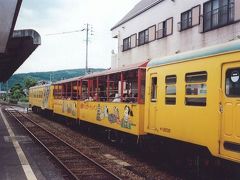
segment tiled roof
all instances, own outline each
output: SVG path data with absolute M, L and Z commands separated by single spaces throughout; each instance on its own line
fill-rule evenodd
M 153 7 L 164 0 L 142 0 L 136 5 L 135 6 L 127 15 L 126 15 L 114 26 L 110 29 L 112 30 L 116 28 L 130 20 L 144 12 Z

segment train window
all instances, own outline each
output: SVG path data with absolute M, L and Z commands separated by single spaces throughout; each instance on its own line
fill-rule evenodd
M 237 68 L 233 69 L 228 69 L 226 73 L 226 88 L 225 86 L 226 95 L 229 96 L 236 97 L 240 97 L 240 68 Z
M 53 95 L 56 100 L 58 93 L 58 86 L 54 85 Z
M 165 104 L 170 105 L 175 105 L 176 103 L 176 85 L 177 79 L 176 75 L 168 75 L 170 76 L 166 76 L 165 81 L 166 85 L 165 90 L 166 93 Z
M 76 80 L 74 83 L 73 81 L 72 88 L 72 99 L 74 99 L 74 100 L 78 98 L 78 93 L 77 95 L 78 89 Z
M 206 95 L 207 93 L 207 88 L 206 84 L 189 84 L 187 85 L 186 86 L 186 95 Z
M 187 73 L 185 79 L 187 83 L 203 82 L 206 82 L 207 80 L 207 73 L 206 71 L 203 71 L 199 72 Z
M 81 99 L 84 100 L 88 99 L 89 98 L 88 95 L 88 81 L 87 80 L 83 80 L 82 83 L 82 95 Z
M 185 87 L 185 96 L 186 94 L 185 101 L 185 105 L 190 106 L 206 106 L 207 97 L 206 99 L 207 91 L 207 84 L 205 83 L 207 80 L 207 73 L 206 71 L 203 71 L 199 72 L 187 73 L 185 77 L 186 83 L 187 83 Z
M 165 100 L 165 104 L 171 105 L 175 105 L 176 103 L 176 97 L 166 97 Z
M 206 106 L 206 98 L 190 98 L 186 97 L 185 99 L 186 105 L 193 106 Z
M 152 102 L 156 102 L 157 98 L 157 77 L 152 77 L 152 81 L 150 82 L 152 82 L 151 95 L 151 100 Z
M 71 99 L 72 93 L 72 83 L 66 83 L 65 90 L 65 98 L 70 99 Z
M 166 76 L 165 82 L 167 83 L 165 84 L 176 84 L 177 80 L 177 79 L 176 75 L 169 75 L 171 76 Z
M 108 101 L 113 102 L 120 102 L 121 100 L 120 87 L 120 83 L 121 79 L 119 78 L 121 78 L 119 73 L 115 74 L 113 74 L 109 75 L 108 88 L 109 86 L 108 93 Z M 132 84 L 130 83 L 128 87 L 132 87 Z
M 176 95 L 176 86 L 174 85 L 167 85 L 166 88 L 166 95 Z

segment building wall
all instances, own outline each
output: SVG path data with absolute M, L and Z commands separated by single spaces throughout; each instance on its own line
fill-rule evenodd
M 181 20 L 181 13 L 186 11 L 198 5 L 201 5 L 200 11 L 202 16 L 203 12 L 203 3 L 209 0 L 178 0 L 172 1 L 168 0 L 162 2 L 150 9 L 139 15 L 133 19 L 114 29 L 113 29 L 112 33 L 113 37 L 118 37 L 118 54 L 112 56 L 112 67 L 114 68 L 124 66 L 135 63 L 143 61 L 149 59 L 157 58 L 200 48 L 230 41 L 236 39 L 240 38 L 240 22 L 237 22 L 239 15 L 239 8 L 240 0 L 235 0 L 235 4 L 237 11 L 235 11 L 236 22 L 234 24 L 225 26 L 217 29 L 202 33 L 202 23 L 189 29 L 179 32 L 178 24 Z M 129 50 L 122 52 L 123 39 L 127 38 L 133 34 L 138 33 L 169 18 L 173 16 L 173 34 L 164 38 L 153 41 L 141 46 L 137 46 Z

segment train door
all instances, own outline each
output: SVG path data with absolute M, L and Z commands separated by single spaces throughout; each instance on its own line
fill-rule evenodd
M 156 72 L 155 74 L 151 74 L 150 77 L 150 90 L 149 97 L 150 95 L 149 104 L 148 121 L 148 129 L 151 130 L 156 130 L 157 111 L 157 103 L 158 99 L 157 101 L 158 91 L 158 80 Z
M 240 62 L 236 62 L 238 63 L 230 63 L 223 65 L 222 74 L 222 88 L 223 92 L 222 101 L 222 116 L 221 127 L 222 125 L 221 132 L 221 137 L 220 154 L 229 158 L 234 159 L 240 159 Z

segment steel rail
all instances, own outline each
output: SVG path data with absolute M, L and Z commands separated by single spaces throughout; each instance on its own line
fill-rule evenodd
M 61 139 L 51 132 L 47 130 L 29 118 L 24 115 L 13 107 L 9 107 L 13 110 L 6 110 L 9 114 L 17 120 L 27 131 L 33 137 L 52 155 L 63 167 L 65 169 L 66 169 L 69 174 L 75 179 L 79 179 L 61 160 L 37 137 L 25 126 L 17 116 L 12 113 L 17 113 L 26 120 L 30 121 L 32 123 L 38 127 L 42 130 L 46 132 L 61 142 L 66 145 L 79 154 L 86 159 L 99 168 L 104 172 L 111 176 L 113 179 L 117 179 L 120 180 L 121 178 L 116 175 L 112 172 L 107 169 L 94 160 L 83 153 L 71 145 L 67 142 Z

